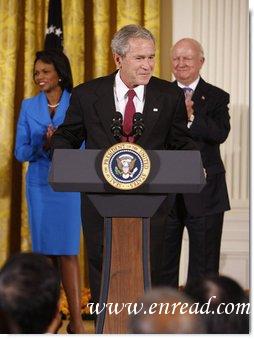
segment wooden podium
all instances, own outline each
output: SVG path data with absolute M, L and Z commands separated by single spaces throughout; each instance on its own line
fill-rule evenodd
M 150 273 L 149 237 L 150 219 L 155 213 L 161 204 L 167 197 L 169 193 L 199 193 L 205 184 L 203 168 L 199 151 L 147 151 L 151 161 L 151 170 L 147 182 L 134 190 L 124 191 L 113 188 L 107 183 L 102 174 L 101 161 L 105 151 L 99 150 L 79 150 L 55 149 L 50 172 L 49 181 L 55 191 L 70 191 L 85 192 L 98 211 L 104 218 L 104 252 L 100 306 L 96 327 L 96 333 L 114 334 L 119 333 L 127 333 L 127 325 L 130 303 L 134 303 L 147 289 L 151 288 Z M 111 313 L 112 309 L 116 310 L 117 304 L 117 312 Z

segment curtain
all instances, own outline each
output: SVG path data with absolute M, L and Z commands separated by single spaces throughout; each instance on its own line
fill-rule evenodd
M 86 11 L 85 21 L 87 24 L 85 27 L 86 56 L 85 60 L 86 78 L 89 79 L 107 74 L 115 70 L 115 66 L 112 58 L 110 44 L 113 34 L 124 25 L 131 24 L 139 24 L 149 29 L 154 35 L 157 41 L 157 48 L 156 55 L 157 61 L 154 74 L 158 76 L 160 73 L 160 69 L 159 56 L 160 50 L 159 46 L 160 42 L 160 12 L 161 0 L 95 0 L 93 1 L 86 1 L 87 10 Z M 88 13 L 92 13 L 91 17 Z
M 23 98 L 35 95 L 36 91 L 32 78 L 33 63 L 36 51 L 43 48 L 47 20 L 48 0 L 0 0 L 0 82 L 1 86 L 0 97 L 1 106 L 0 113 L 0 266 L 9 255 L 17 251 L 30 249 L 30 238 L 25 197 L 25 174 L 28 164 L 19 164 L 14 158 L 13 154 L 16 125 L 21 102 Z M 90 79 L 108 74 L 115 69 L 110 48 L 110 42 L 115 31 L 124 25 L 134 23 L 143 25 L 150 29 L 157 39 L 157 64 L 155 70 L 155 75 L 160 76 L 159 52 L 160 48 L 160 0 L 62 0 L 62 6 L 64 37 L 64 50 L 71 62 L 74 81 L 74 86 Z M 88 280 L 85 276 L 85 285 Z

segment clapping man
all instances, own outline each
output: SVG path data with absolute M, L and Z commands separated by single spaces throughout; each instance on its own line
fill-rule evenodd
M 189 238 L 189 254 L 188 281 L 212 273 L 219 273 L 220 249 L 224 212 L 230 209 L 225 176 L 225 170 L 220 152 L 220 145 L 226 141 L 230 130 L 230 118 L 228 110 L 229 94 L 221 89 L 206 82 L 200 75 L 200 71 L 205 61 L 203 49 L 198 41 L 188 38 L 183 38 L 172 47 L 171 57 L 172 69 L 176 80 L 174 86 L 181 89 L 185 95 L 185 102 L 187 113 L 189 134 L 193 139 L 200 151 L 206 174 L 206 184 L 200 194 L 177 194 L 174 206 L 170 213 L 166 229 L 166 236 L 164 244 L 163 267 L 163 284 L 178 287 L 179 267 L 183 230 L 187 227 Z

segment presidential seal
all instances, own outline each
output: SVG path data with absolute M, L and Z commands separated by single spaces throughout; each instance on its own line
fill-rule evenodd
M 102 162 L 102 171 L 105 178 L 108 183 L 112 186 L 121 190 L 131 190 L 136 188 L 143 184 L 146 180 L 149 174 L 150 170 L 150 160 L 145 150 L 137 144 L 125 142 L 123 142 L 114 145 L 108 149 L 104 155 Z

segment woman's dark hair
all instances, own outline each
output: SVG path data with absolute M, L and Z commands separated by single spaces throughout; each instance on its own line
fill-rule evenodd
M 67 57 L 62 51 L 53 49 L 49 50 L 37 51 L 36 56 L 34 63 L 34 68 L 37 61 L 40 60 L 45 63 L 49 64 L 53 64 L 56 70 L 61 81 L 59 84 L 63 91 L 65 89 L 70 92 L 71 92 L 73 87 L 73 81 L 70 63 Z

